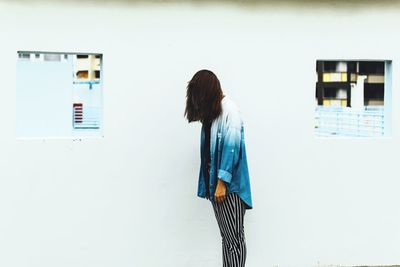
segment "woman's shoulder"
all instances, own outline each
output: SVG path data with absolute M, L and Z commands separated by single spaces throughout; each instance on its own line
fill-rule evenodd
M 227 111 L 237 111 L 239 110 L 238 106 L 237 106 L 235 101 L 230 97 L 226 95 L 225 96 L 221 102 L 224 110 Z
M 241 114 L 239 109 L 234 100 L 228 96 L 225 96 L 222 101 L 222 105 L 223 113 L 226 121 L 227 120 L 229 116 L 230 120 L 231 121 L 237 121 L 237 123 L 240 123 L 242 119 L 241 118 Z

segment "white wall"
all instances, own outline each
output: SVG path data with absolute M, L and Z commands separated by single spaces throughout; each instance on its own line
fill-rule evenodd
M 219 232 L 211 206 L 207 201 L 196 197 L 199 162 L 199 124 L 187 124 L 183 117 L 186 83 L 200 68 L 209 68 L 218 75 L 225 90 L 240 106 L 244 121 L 254 205 L 254 209 L 246 213 L 245 223 L 248 246 L 248 266 L 302 266 L 400 263 L 400 230 L 398 150 L 400 146 L 399 87 L 400 39 L 398 35 L 400 6 L 327 5 L 275 4 L 242 6 L 227 3 L 212 5 L 123 3 L 75 4 L 1 1 L 0 6 L 0 75 L 1 79 L 0 186 L 0 266 L 64 267 L 143 266 L 221 266 Z M 69 140 L 17 141 L 15 137 L 15 72 L 17 50 L 95 52 L 104 53 L 104 139 L 73 142 Z M 364 140 L 315 139 L 313 134 L 315 81 L 315 59 L 393 59 L 393 137 L 388 139 Z

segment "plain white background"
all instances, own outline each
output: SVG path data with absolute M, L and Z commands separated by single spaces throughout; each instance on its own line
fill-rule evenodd
M 396 5 L 331 5 L 295 3 L 242 5 L 238 4 L 130 3 L 41 2 L 1 1 L 0 6 L 0 75 L 1 79 L 0 184 L 0 266 L 58 267 L 153 266 L 222 266 L 219 232 L 210 203 L 196 196 L 199 161 L 200 123 L 187 124 L 183 117 L 186 83 L 198 69 L 209 68 L 218 75 L 225 91 L 239 106 L 243 117 L 252 187 L 254 208 L 246 214 L 245 222 L 248 251 L 247 266 L 295 266 L 383 264 L 400 263 L 399 158 L 400 137 L 399 132 L 400 119 L 399 82 L 400 41 L 398 34 L 400 7 Z M 18 50 L 85 52 L 104 53 L 104 138 L 74 142 L 70 140 L 15 140 L 16 54 Z M 313 134 L 315 82 L 315 59 L 393 59 L 393 138 L 368 140 L 316 139 Z

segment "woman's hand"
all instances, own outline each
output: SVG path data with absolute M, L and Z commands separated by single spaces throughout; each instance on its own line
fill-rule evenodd
M 226 194 L 226 186 L 224 182 L 222 180 L 218 179 L 218 181 L 214 196 L 216 202 L 221 202 L 225 200 Z

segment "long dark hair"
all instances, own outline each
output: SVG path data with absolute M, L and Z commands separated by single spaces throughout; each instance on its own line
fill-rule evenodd
M 216 75 L 212 72 L 208 70 L 199 70 L 188 83 L 187 87 L 186 102 L 186 106 L 184 115 L 187 119 L 189 123 L 195 121 L 199 121 L 203 123 L 210 123 L 219 116 L 222 112 L 221 101 L 224 96 L 221 87 L 220 83 Z

